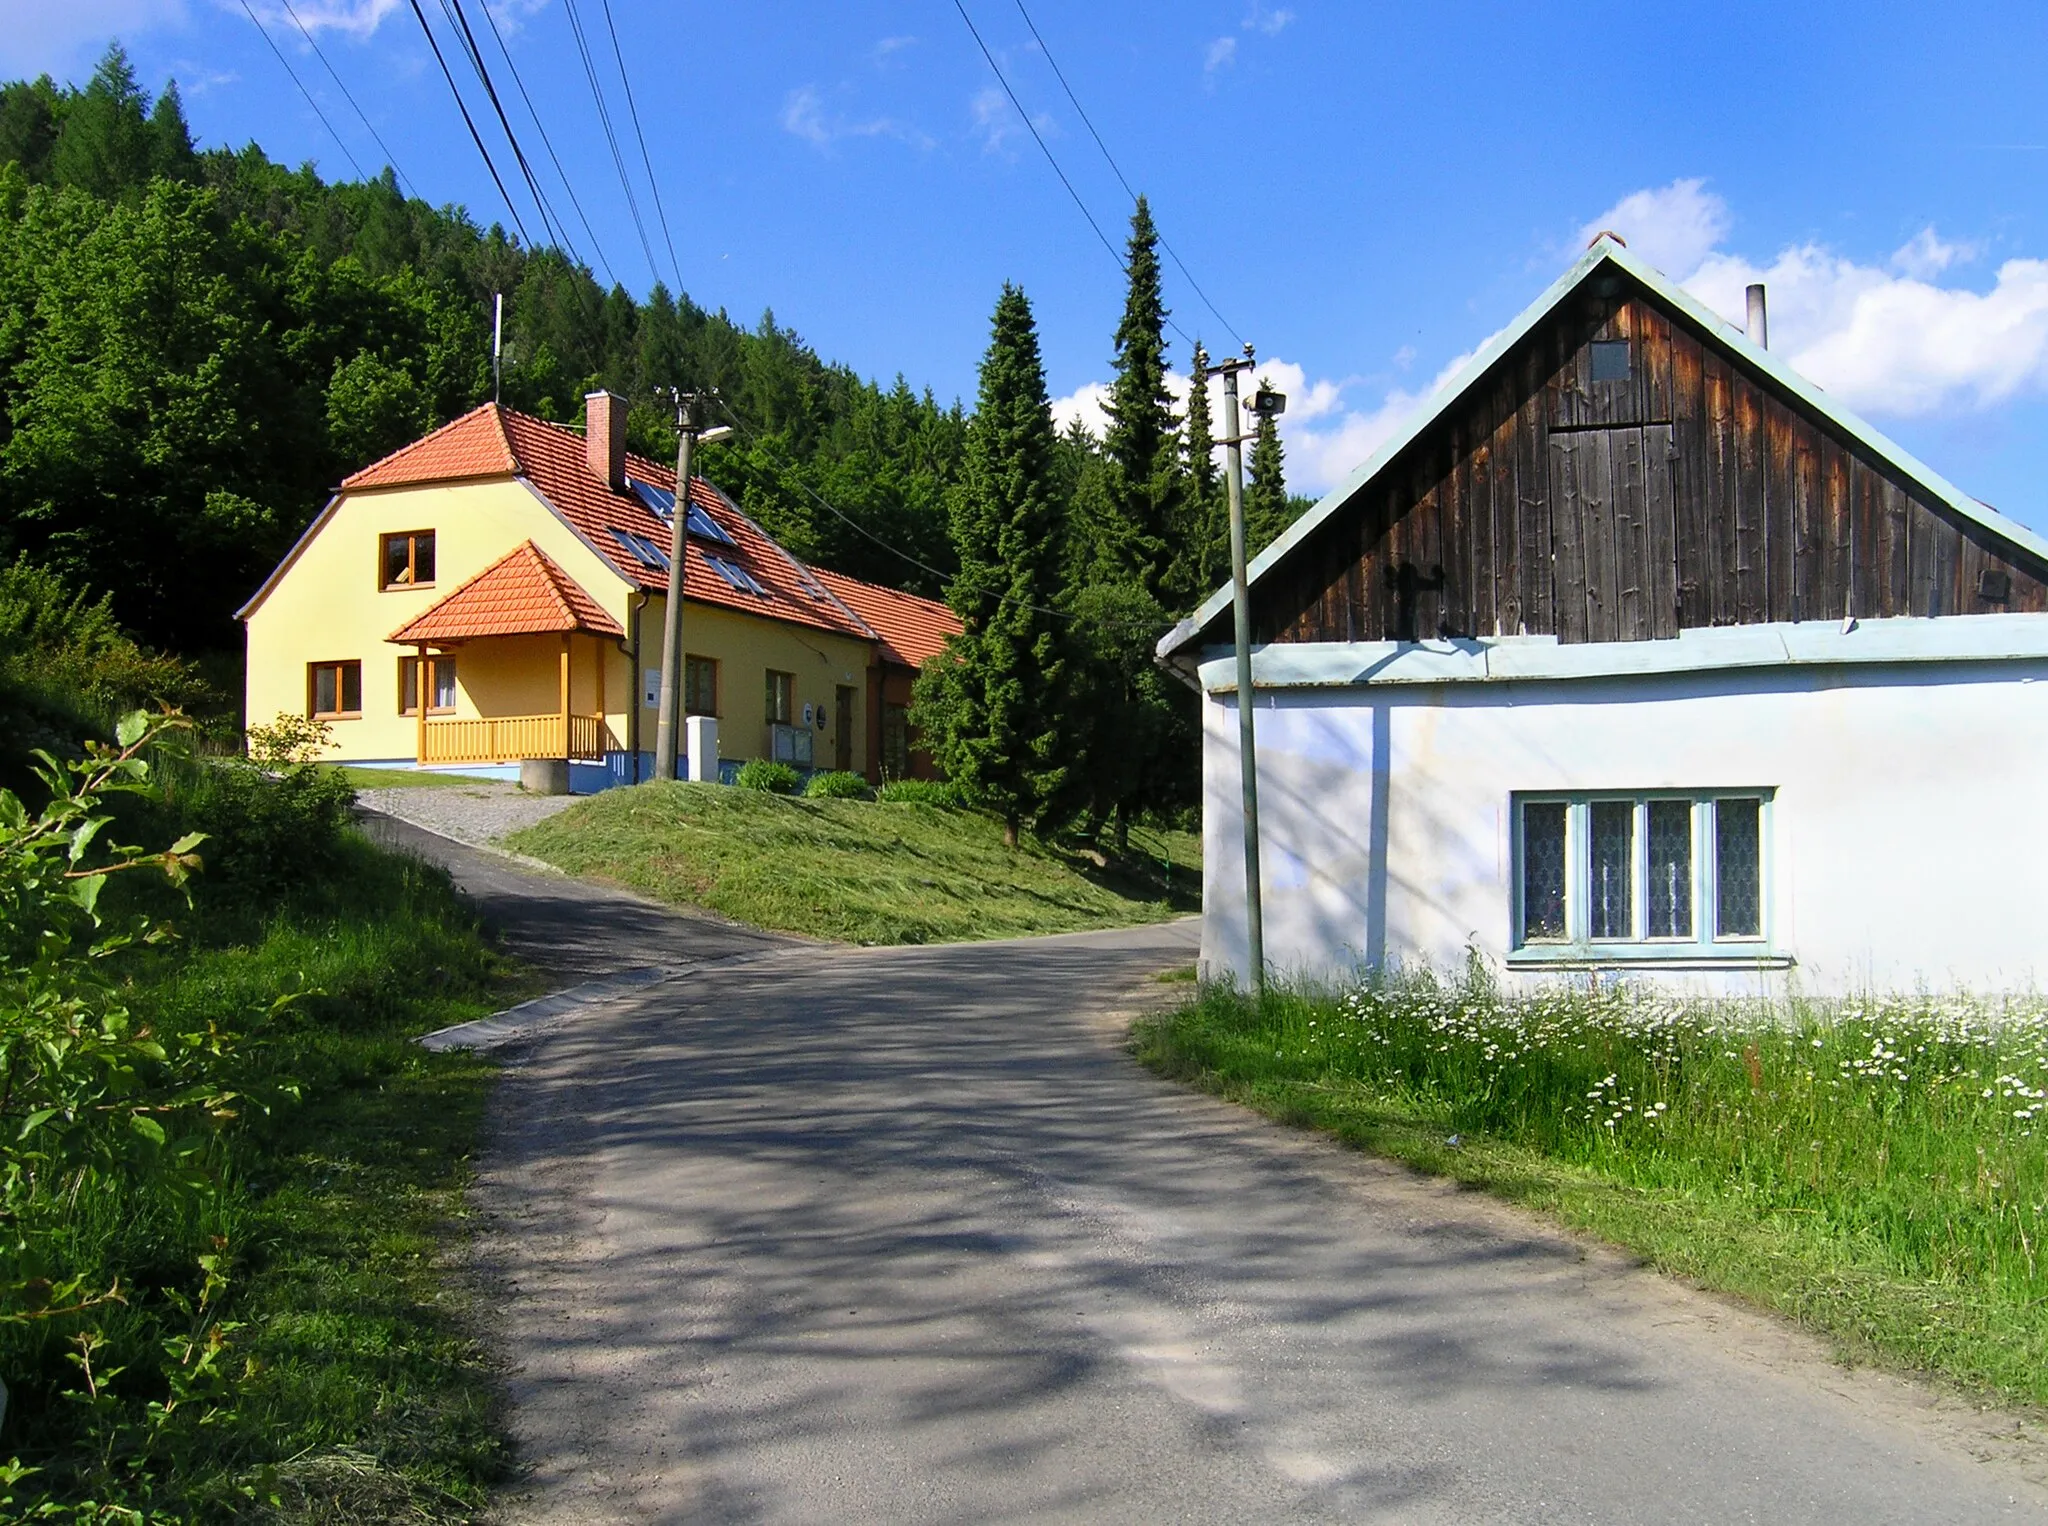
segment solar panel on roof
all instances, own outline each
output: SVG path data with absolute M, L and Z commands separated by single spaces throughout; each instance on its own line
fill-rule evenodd
M 628 479 L 631 488 L 649 510 L 665 522 L 671 521 L 676 497 L 672 491 L 635 479 Z M 690 534 L 725 545 L 736 545 L 733 537 L 697 504 L 691 503 L 686 516 L 686 528 Z
M 736 544 L 731 536 L 699 506 L 691 503 L 686 518 L 686 526 L 689 533 L 727 545 Z
M 666 571 L 670 565 L 669 555 L 655 542 L 631 532 L 614 528 L 610 531 L 627 553 L 647 566 Z
M 669 490 L 635 479 L 628 478 L 629 485 L 645 506 L 659 518 L 666 521 L 672 517 L 674 505 L 674 494 Z
M 704 559 L 709 567 L 737 590 L 749 592 L 764 598 L 770 597 L 768 590 L 763 586 L 745 569 L 723 558 L 706 554 Z

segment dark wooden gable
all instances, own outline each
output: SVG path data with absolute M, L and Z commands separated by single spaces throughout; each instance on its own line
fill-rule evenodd
M 1926 493 L 1758 369 L 1743 364 L 1662 299 L 1611 264 L 1580 285 L 1376 477 L 1257 582 L 1253 597 L 1256 641 L 1329 642 L 1547 633 L 1570 642 L 1670 638 L 1683 628 L 1784 621 L 2048 610 L 2048 564 Z

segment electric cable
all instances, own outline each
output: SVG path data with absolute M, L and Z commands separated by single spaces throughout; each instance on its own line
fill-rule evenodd
M 358 180 L 368 180 L 347 145 L 259 20 L 247 0 L 241 0 L 242 8 L 324 126 L 355 170 Z
M 552 243 L 568 252 L 575 263 L 582 264 L 581 258 L 568 238 L 538 182 L 512 128 L 483 60 L 480 49 L 462 6 L 462 0 L 440 0 L 444 15 L 458 31 L 458 37 L 496 115 Z
M 1089 117 L 1043 39 L 1022 0 L 1016 0 L 1017 8 L 1068 98 L 1134 205 L 1139 198 Z M 1241 345 L 1242 337 L 1202 288 L 1177 252 L 1162 234 L 1158 240 L 1197 296 L 1224 328 Z
M 416 190 L 393 154 L 319 46 L 313 35 L 296 13 L 289 0 L 279 0 L 285 11 L 384 155 L 386 160 L 405 187 L 408 197 L 417 198 Z
M 562 165 L 537 110 L 532 101 L 507 45 L 497 25 L 492 7 L 487 0 L 482 7 L 491 31 L 550 158 L 611 286 L 619 284 L 604 250 L 577 197 L 573 181 Z
M 609 0 L 600 0 L 621 78 L 635 134 L 638 142 L 659 222 L 669 254 L 678 292 L 682 290 L 680 267 L 659 193 L 658 185 L 639 117 L 622 51 L 614 24 Z
M 472 138 L 524 243 L 530 247 L 532 242 L 464 101 L 418 0 L 409 0 L 410 6 L 432 50 Z
M 659 281 L 659 269 L 606 105 L 575 0 L 564 0 L 564 6 L 600 121 L 651 276 Z
M 969 15 L 962 0 L 954 0 L 955 6 L 997 79 L 1047 161 L 1092 230 L 1121 271 L 1128 275 L 1128 267 L 1123 257 L 1107 237 L 1045 141 Z M 1164 321 L 1185 341 L 1193 345 L 1194 341 L 1169 314 Z
M 926 562 L 881 537 L 838 508 L 800 479 L 781 478 L 792 482 L 800 492 L 862 536 L 903 561 L 949 584 L 958 576 L 957 572 L 949 573 Z M 998 603 L 1007 603 L 1063 621 L 1071 621 L 1079 618 L 1070 612 L 1039 605 L 1004 593 L 998 596 Z M 721 395 L 714 399 L 737 430 L 751 442 L 760 443 L 760 436 L 742 420 Z M 1141 628 L 1137 622 L 1110 622 L 1123 624 L 1132 629 Z M 1149 631 L 1155 628 L 1150 622 L 1144 622 L 1142 628 Z

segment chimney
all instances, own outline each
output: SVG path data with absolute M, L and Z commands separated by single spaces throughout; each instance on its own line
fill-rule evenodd
M 1761 283 L 1748 285 L 1746 290 L 1747 308 L 1747 334 L 1760 349 L 1768 349 L 1768 330 L 1765 286 Z
M 597 391 L 586 395 L 586 457 L 592 473 L 616 492 L 625 488 L 626 401 L 606 391 Z

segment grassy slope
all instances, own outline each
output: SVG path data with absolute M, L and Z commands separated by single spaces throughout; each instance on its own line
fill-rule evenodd
M 466 785 L 474 786 L 484 781 L 472 776 L 426 770 L 382 769 L 336 764 L 333 769 L 358 789 L 419 788 Z
M 712 785 L 652 784 L 608 791 L 515 835 L 508 844 L 574 874 L 615 882 L 665 900 L 695 904 L 754 925 L 868 944 L 918 943 L 1023 936 L 1153 921 L 1194 910 L 1199 904 L 1198 840 L 1187 834 L 1133 833 L 1133 858 L 1098 869 L 1088 859 L 1036 844 L 1006 850 L 998 823 L 978 813 L 923 805 L 796 799 Z
M 1974 1197 L 1986 1185 L 1978 1139 L 2002 1154 L 1983 1125 L 1948 1124 L 1956 1152 L 1977 1155 L 1978 1177 L 1884 1170 L 1887 1145 L 1853 1137 L 1843 1143 L 1856 1159 L 1837 1184 L 1779 1168 L 1777 1141 L 1751 1142 L 1726 1161 L 1696 1152 L 1683 1138 L 1565 1159 L 1574 1153 L 1484 1122 L 1498 1100 L 1463 1084 L 1481 1070 L 1432 1032 L 1415 1047 L 1426 1057 L 1405 1067 L 1392 1051 L 1331 1034 L 1337 1003 L 1280 994 L 1255 1016 L 1240 997 L 1210 992 L 1133 1030 L 1133 1051 L 1154 1069 L 1292 1124 L 1328 1132 L 1348 1144 L 1494 1193 L 1627 1248 L 1658 1268 L 1779 1311 L 1827 1337 L 1841 1355 L 1934 1374 L 2006 1402 L 2048 1406 L 2048 1321 L 2031 1247 L 2023 1233 L 2003 1260 L 1972 1241 L 1969 1219 L 1984 1217 Z M 1760 1041 L 1766 1063 L 1777 1048 L 1797 1058 L 1811 1041 L 1800 1031 Z M 1891 1113 L 1878 1125 L 1903 1152 L 1911 1120 Z M 1762 1103 L 1738 1076 L 1729 1094 Z M 2039 1152 L 2030 1135 L 2018 1146 L 2037 1169 Z M 1793 1128 L 1793 1156 L 1802 1153 L 1809 1129 Z M 1833 1038 L 1819 1063 L 1834 1069 Z M 1760 1138 L 1787 1131 L 1773 1124 L 1755 1131 Z M 2012 1176 L 2018 1160 L 1998 1163 L 2000 1175 Z
M 506 1463 L 497 1377 L 464 1320 L 461 1292 L 442 1271 L 451 1223 L 457 1229 L 493 1066 L 468 1055 L 428 1055 L 410 1036 L 490 1011 L 527 993 L 532 980 L 494 955 L 440 873 L 381 853 L 354 839 L 332 890 L 250 922 L 198 923 L 131 977 L 128 994 L 139 1014 L 164 1025 L 224 1021 L 249 1033 L 252 1072 L 298 1082 L 304 1100 L 249 1118 L 234 1140 L 227 1187 L 190 1206 L 109 1184 L 32 1229 L 70 1265 L 121 1278 L 131 1300 L 91 1320 L 109 1336 L 109 1361 L 140 1361 L 176 1322 L 151 1289 L 190 1285 L 197 1255 L 223 1236 L 230 1266 L 231 1369 L 254 1363 L 228 1408 L 201 1426 L 174 1427 L 138 1455 L 132 1421 L 92 1426 L 77 1405 L 60 1401 L 9 1416 L 6 1450 L 41 1469 L 25 1486 L 64 1498 L 116 1498 L 182 1519 L 240 1516 L 328 1521 L 473 1519 Z M 76 1383 L 65 1353 L 74 1320 L 11 1333 L 4 1356 L 18 1403 Z M 145 1386 L 115 1379 L 113 1423 L 150 1396 Z M 282 1014 L 263 1016 L 280 993 L 310 992 Z

